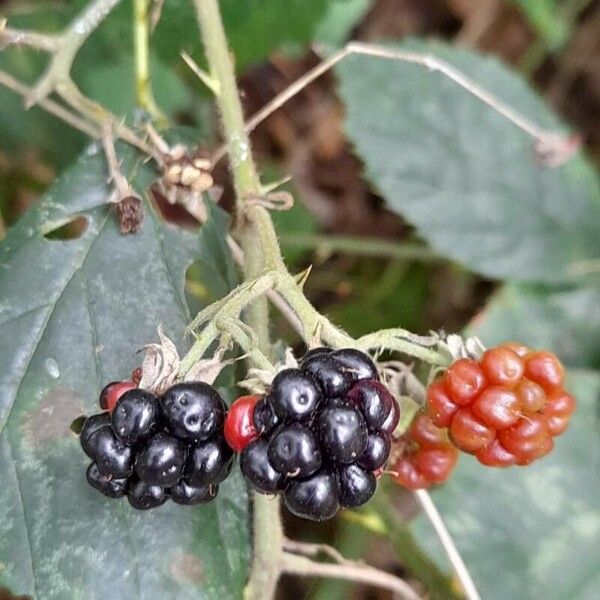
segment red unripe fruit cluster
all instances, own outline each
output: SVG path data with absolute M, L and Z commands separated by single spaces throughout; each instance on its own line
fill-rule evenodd
M 390 471 L 394 473 L 393 477 L 395 481 L 404 487 L 413 490 L 427 488 L 434 484 L 444 483 L 448 478 L 458 460 L 458 451 L 450 442 L 445 430 L 436 426 L 425 412 L 421 412 L 416 416 L 407 432 L 402 438 L 406 445 L 398 459 L 391 465 Z
M 528 464 L 550 452 L 554 446 L 553 438 L 564 431 L 575 408 L 575 399 L 564 390 L 564 368 L 556 356 L 548 351 L 533 351 L 519 343 L 509 342 L 486 351 L 479 361 L 467 358 L 456 360 L 441 378 L 429 386 L 427 393 L 428 414 L 435 425 L 448 429 L 451 440 L 462 451 L 473 454 L 483 465 L 499 467 Z
M 255 405 L 261 397 L 260 395 L 246 395 L 235 400 L 231 406 L 225 420 L 224 429 L 224 436 L 227 443 L 235 452 L 241 452 L 246 446 L 259 437 L 259 432 L 255 426 L 253 417 Z

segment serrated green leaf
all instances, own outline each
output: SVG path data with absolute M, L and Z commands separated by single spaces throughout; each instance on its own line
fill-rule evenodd
M 578 408 L 566 433 L 556 439 L 556 446 L 551 454 L 525 468 L 514 467 L 506 470 L 483 467 L 472 458 L 463 455 L 449 482 L 433 492 L 433 497 L 473 577 L 482 597 L 488 600 L 505 600 L 510 597 L 525 600 L 596 600 L 600 593 L 600 516 L 598 509 L 600 486 L 597 470 L 600 447 L 598 423 L 598 409 L 600 394 L 600 375 L 595 372 L 572 372 L 567 385 L 578 400 Z M 415 532 L 428 547 L 439 555 L 439 546 L 425 518 L 420 518 L 415 525 Z
M 240 597 L 246 575 L 249 547 L 246 490 L 237 473 L 223 483 L 216 501 L 192 509 L 169 504 L 148 513 L 135 512 L 125 501 L 107 500 L 85 483 L 86 459 L 68 425 L 80 414 L 96 412 L 98 392 L 107 381 L 125 377 L 141 360 L 136 350 L 155 339 L 159 323 L 183 352 L 182 334 L 189 317 L 183 291 L 185 271 L 196 255 L 213 264 L 212 279 L 205 284 L 230 289 L 230 261 L 219 244 L 225 233 L 222 220 L 212 219 L 202 228 L 200 237 L 165 224 L 145 202 L 145 220 L 140 234 L 120 236 L 112 211 L 105 204 L 108 193 L 104 158 L 94 145 L 9 232 L 0 247 L 0 585 L 45 600 L 118 598 L 139 599 L 219 599 Z M 80 214 L 88 220 L 87 230 L 76 240 L 48 241 L 42 233 Z M 153 175 L 150 166 L 120 149 L 125 166 L 139 192 L 144 192 Z
M 469 333 L 478 335 L 487 347 L 509 339 L 518 340 L 534 348 L 546 348 L 556 352 L 568 366 L 573 367 L 600 369 L 600 288 L 592 286 L 564 290 L 515 284 L 506 284 L 499 290 L 469 329 Z
M 579 153 L 562 167 L 550 168 L 539 166 L 532 155 L 532 140 L 508 121 L 439 73 L 432 73 L 419 66 L 361 56 L 352 56 L 339 65 L 340 93 L 347 106 L 346 129 L 358 153 L 366 163 L 366 174 L 382 194 L 391 208 L 406 217 L 437 250 L 479 272 L 492 277 L 551 282 L 564 281 L 572 277 L 574 263 L 600 257 L 600 189 L 595 173 Z M 553 131 L 561 128 L 559 121 L 523 80 L 493 59 L 442 44 L 411 41 L 399 48 L 433 55 L 448 62 L 530 120 Z

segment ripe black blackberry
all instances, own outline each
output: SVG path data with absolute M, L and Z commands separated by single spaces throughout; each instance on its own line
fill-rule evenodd
M 241 472 L 253 488 L 263 494 L 282 493 L 287 508 L 296 516 L 317 521 L 333 518 L 340 507 L 356 507 L 368 501 L 376 489 L 376 473 L 389 458 L 392 434 L 399 421 L 399 407 L 394 398 L 379 380 L 376 367 L 367 354 L 354 349 L 331 350 L 327 348 L 318 348 L 307 352 L 298 369 L 285 369 L 274 378 L 269 393 L 254 404 L 252 423 L 236 436 L 230 427 L 230 435 L 242 449 L 240 459 Z M 234 402 L 231 415 L 236 410 Z
M 86 473 L 87 483 L 109 498 L 119 498 L 126 495 L 131 506 L 142 511 L 160 506 L 170 499 L 179 504 L 190 505 L 208 502 L 216 497 L 219 485 L 229 474 L 234 454 L 226 443 L 223 434 L 226 405 L 214 387 L 201 382 L 184 382 L 172 386 L 161 398 L 147 391 L 127 385 L 116 402 L 103 404 L 111 407 L 109 411 L 90 416 L 84 423 L 80 436 L 80 442 L 85 452 L 92 461 Z

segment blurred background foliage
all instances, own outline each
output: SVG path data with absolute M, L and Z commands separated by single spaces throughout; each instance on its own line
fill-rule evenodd
M 572 370 L 571 383 L 583 406 L 570 433 L 559 441 L 555 454 L 530 470 L 488 473 L 463 457 L 456 479 L 435 494 L 486 598 L 599 598 L 597 545 L 599 540 L 597 427 L 600 357 L 600 196 L 597 169 L 600 159 L 600 2 L 590 0 L 222 0 L 222 9 L 240 80 L 246 114 L 252 114 L 330 51 L 351 39 L 388 43 L 436 55 L 456 66 L 533 121 L 553 130 L 580 132 L 584 150 L 560 168 L 544 168 L 535 161 L 529 138 L 451 83 L 418 67 L 353 57 L 300 93 L 254 132 L 252 141 L 266 181 L 289 175 L 296 203 L 291 211 L 274 215 L 284 253 L 292 271 L 315 265 L 305 290 L 318 307 L 354 335 L 397 325 L 420 333 L 440 329 L 478 333 L 487 345 L 512 337 L 533 345 L 553 348 Z M 410 497 L 386 486 L 372 509 L 346 515 L 330 526 L 310 529 L 293 519 L 287 525 L 295 535 L 332 543 L 348 554 L 411 578 L 419 590 L 427 589 L 433 598 L 457 598 L 458 589 L 423 520 L 410 530 L 403 522 L 418 513 Z M 0 88 L 0 236 L 14 224 L 85 147 L 85 138 L 36 108 L 24 112 L 19 97 Z M 173 124 L 194 127 L 209 150 L 219 143 L 210 96 L 180 59 L 181 49 L 203 63 L 195 19 L 188 0 L 167 0 L 152 39 L 152 82 L 157 102 Z M 73 74 L 83 91 L 134 123 L 138 117 L 132 79 L 131 2 L 122 2 L 78 54 Z M 13 26 L 58 32 L 84 4 L 86 0 L 0 0 L 0 11 Z M 328 583 L 310 583 L 284 579 L 281 598 L 387 598 L 382 592 Z M 31 84 L 44 66 L 43 55 L 12 47 L 0 53 L 0 67 Z M 209 298 L 199 266 L 188 272 L 187 291 L 191 305 L 204 304 Z M 214 175 L 224 190 L 222 206 L 232 206 L 225 164 Z M 278 319 L 273 326 L 284 339 L 290 330 Z

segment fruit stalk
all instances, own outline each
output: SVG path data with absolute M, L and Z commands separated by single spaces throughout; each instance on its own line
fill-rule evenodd
M 194 0 L 200 28 L 211 73 L 218 86 L 217 103 L 228 148 L 238 211 L 238 237 L 245 255 L 245 280 L 256 278 L 268 267 L 284 267 L 275 232 L 268 213 L 262 207 L 245 205 L 248 198 L 261 196 L 260 182 L 253 159 L 249 139 L 244 127 L 244 119 L 233 68 L 217 0 Z M 245 595 L 248 600 L 270 599 L 273 595 L 280 575 L 283 535 L 278 502 L 254 495 L 253 499 L 253 564 Z M 247 323 L 255 332 L 260 350 L 268 355 L 270 351 L 267 298 L 263 295 L 252 303 L 246 313 Z

